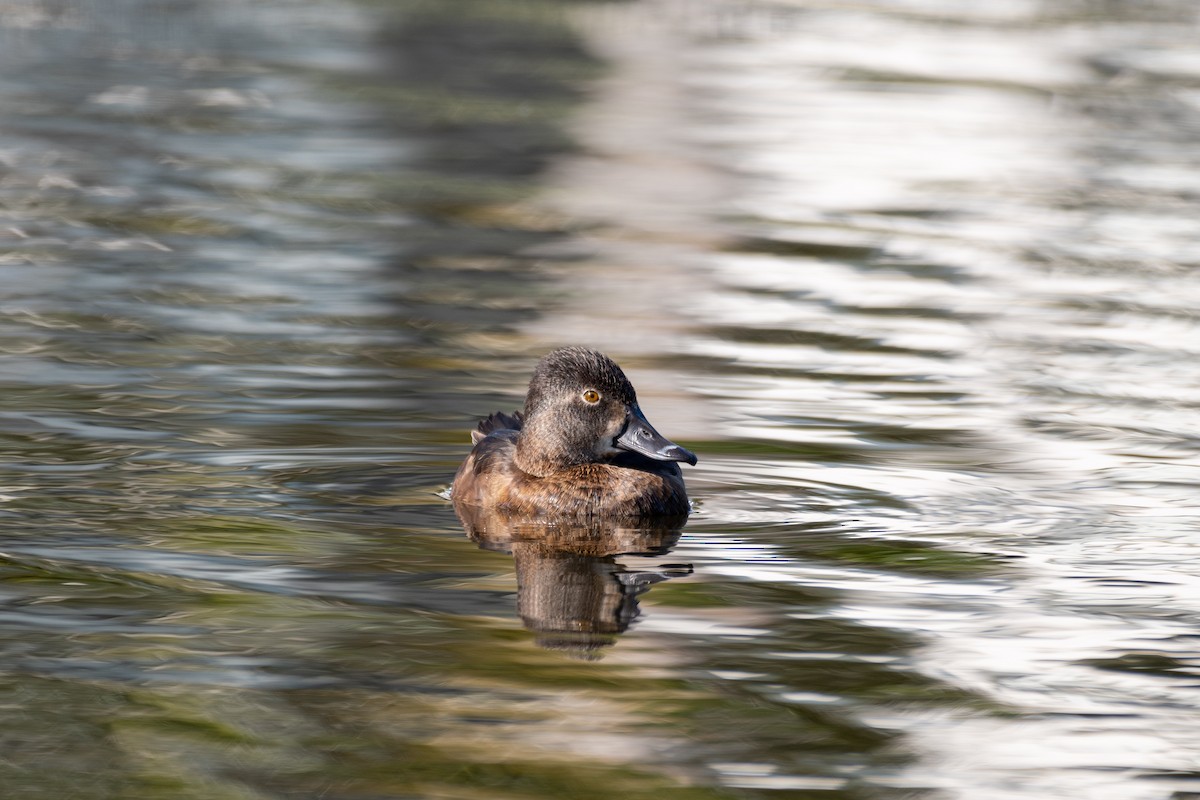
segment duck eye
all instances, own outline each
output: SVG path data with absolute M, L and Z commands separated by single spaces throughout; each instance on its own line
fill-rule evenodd
M 602 396 L 594 389 L 588 389 L 583 392 L 582 396 L 583 400 L 589 404 L 594 404 L 598 403 Z

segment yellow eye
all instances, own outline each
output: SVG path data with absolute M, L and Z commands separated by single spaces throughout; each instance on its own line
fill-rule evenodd
M 588 389 L 583 392 L 582 397 L 587 404 L 594 404 L 598 403 L 602 396 L 596 391 L 592 389 Z

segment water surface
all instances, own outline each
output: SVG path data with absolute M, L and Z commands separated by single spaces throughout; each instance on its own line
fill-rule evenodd
M 1019 2 L 992 11 L 939 2 L 806 3 L 279 2 L 14 4 L 0 23 L 0 465 L 0 786 L 23 798 L 900 798 L 1184 800 L 1200 792 L 1200 603 L 1195 358 L 1200 348 L 1200 73 L 1191 3 Z M 478 415 L 517 407 L 537 356 L 566 342 L 602 347 L 626 367 L 655 426 L 701 456 L 687 477 L 697 510 L 685 525 L 543 529 L 460 519 L 441 497 Z

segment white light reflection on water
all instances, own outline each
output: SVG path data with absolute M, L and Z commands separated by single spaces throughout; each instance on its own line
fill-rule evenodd
M 692 253 L 692 275 L 678 279 L 679 304 L 699 329 L 671 346 L 714 367 L 691 375 L 693 391 L 721 412 L 711 424 L 728 438 L 793 447 L 801 461 L 710 456 L 691 474 L 700 509 L 678 554 L 697 562 L 697 573 L 835 592 L 829 615 L 872 629 L 909 632 L 923 643 L 904 659 L 912 669 L 992 700 L 1017 716 L 1004 719 L 962 711 L 859 709 L 867 723 L 904 732 L 923 757 L 910 768 L 869 778 L 875 785 L 933 789 L 969 798 L 1154 798 L 1195 790 L 1200 761 L 1194 621 L 1200 609 L 1200 519 L 1194 510 L 1200 463 L 1194 422 L 1200 395 L 1187 367 L 1200 340 L 1196 182 L 1194 47 L 1183 9 L 1123 21 L 1038 3 L 1005 4 L 1003 14 L 932 2 L 831 5 L 690 4 L 645 3 L 625 24 L 666 25 L 659 42 L 679 49 L 690 157 L 728 178 L 729 194 L 707 200 L 732 253 Z M 950 581 L 802 561 L 747 534 L 724 535 L 721 526 L 801 524 L 867 538 L 910 540 L 1013 559 L 1002 576 Z M 768 764 L 712 763 L 727 785 L 805 789 Z M 611 10 L 602 35 L 620 36 Z M 669 613 L 644 623 L 669 630 Z M 771 680 L 758 671 L 729 680 Z

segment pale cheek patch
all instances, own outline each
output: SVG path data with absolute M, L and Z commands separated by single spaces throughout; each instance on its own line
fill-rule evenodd
M 610 424 L 603 438 L 596 443 L 595 451 L 597 455 L 604 456 L 616 454 L 622 451 L 613 446 L 613 442 L 620 433 L 624 424 L 624 420 L 618 420 Z

